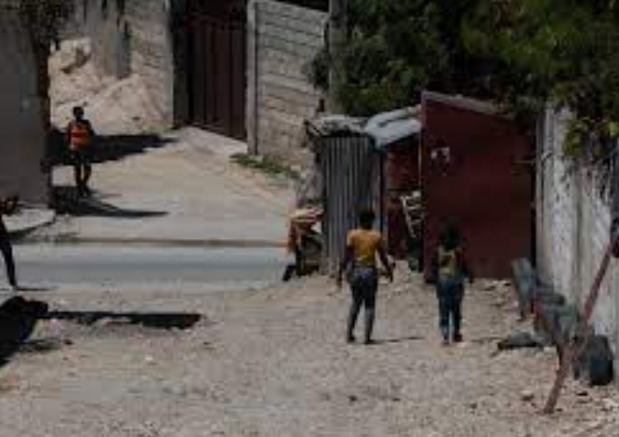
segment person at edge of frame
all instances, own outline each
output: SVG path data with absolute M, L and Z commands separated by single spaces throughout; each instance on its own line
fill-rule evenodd
M 3 256 L 5 264 L 7 279 L 13 291 L 18 291 L 19 289 L 16 277 L 16 272 L 12 247 L 9 234 L 3 220 L 3 215 L 10 215 L 14 213 L 17 207 L 20 198 L 16 195 L 6 197 L 0 197 L 0 251 Z

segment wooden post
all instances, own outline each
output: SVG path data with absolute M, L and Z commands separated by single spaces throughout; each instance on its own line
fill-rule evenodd
M 568 343 L 564 349 L 563 358 L 553 386 L 543 412 L 551 415 L 554 411 L 569 371 L 572 366 L 574 358 L 578 356 L 588 341 L 588 334 L 582 336 L 581 340 L 576 344 Z M 590 292 L 584 307 L 582 318 L 579 324 L 578 331 L 581 334 L 585 334 L 590 320 L 600 291 L 603 280 L 608 270 L 613 250 L 619 241 L 618 234 L 613 237 L 605 253 L 601 264 L 591 288 Z

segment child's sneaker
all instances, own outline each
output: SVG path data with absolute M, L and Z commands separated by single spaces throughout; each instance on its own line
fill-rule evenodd
M 461 334 L 454 334 L 453 338 L 453 342 L 456 343 L 461 343 L 463 340 L 463 338 Z

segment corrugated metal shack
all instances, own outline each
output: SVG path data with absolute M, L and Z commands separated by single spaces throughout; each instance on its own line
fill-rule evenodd
M 323 186 L 323 203 L 324 213 L 322 227 L 324 241 L 323 252 L 323 267 L 328 274 L 335 273 L 344 255 L 347 230 L 358 226 L 358 215 L 361 210 L 370 207 L 380 210 L 381 159 L 368 136 L 363 131 L 364 121 L 343 116 L 330 116 L 311 121 L 307 125 L 322 176 Z
M 360 211 L 367 208 L 373 208 L 377 214 L 377 227 L 384 233 L 388 233 L 388 228 L 391 224 L 386 206 L 386 169 L 396 175 L 394 181 L 403 178 L 412 171 L 397 171 L 398 167 L 416 166 L 416 159 L 398 161 L 394 154 L 391 166 L 385 166 L 391 145 L 412 148 L 410 154 L 415 154 L 417 141 L 413 140 L 420 133 L 420 125 L 412 108 L 379 115 L 369 121 L 342 116 L 334 116 L 324 117 L 307 123 L 309 133 L 319 164 L 323 182 L 323 198 L 324 216 L 322 226 L 324 238 L 324 268 L 327 273 L 335 273 L 344 255 L 347 231 L 358 226 L 358 216 Z M 406 231 L 406 224 L 395 225 L 396 237 Z M 390 186 L 409 188 L 407 184 L 398 184 L 394 182 Z M 400 223 L 404 222 L 404 217 L 396 219 Z
M 471 265 L 477 276 L 491 278 L 508 278 L 510 274 L 510 263 L 513 259 L 532 256 L 534 228 L 534 171 L 531 165 L 532 142 L 525 137 L 514 122 L 501 114 L 495 106 L 472 99 L 427 92 L 422 95 L 422 120 L 424 127 L 422 150 L 422 182 L 425 214 L 424 231 L 424 254 L 427 260 L 437 242 L 442 221 L 448 220 L 458 225 L 465 240 Z

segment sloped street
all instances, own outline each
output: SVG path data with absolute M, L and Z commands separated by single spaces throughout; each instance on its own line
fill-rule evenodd
M 145 240 L 204 241 L 261 241 L 280 245 L 286 237 L 287 227 L 286 219 L 290 206 L 291 192 L 287 181 L 276 181 L 264 175 L 243 169 L 229 161 L 232 154 L 246 151 L 247 145 L 196 129 L 189 128 L 163 136 L 161 146 L 94 165 L 91 183 L 95 195 L 86 204 L 90 209 L 73 217 L 60 217 L 56 226 L 45 233 L 71 239 L 124 241 Z M 60 167 L 54 173 L 54 186 L 69 191 L 74 185 L 71 167 Z

